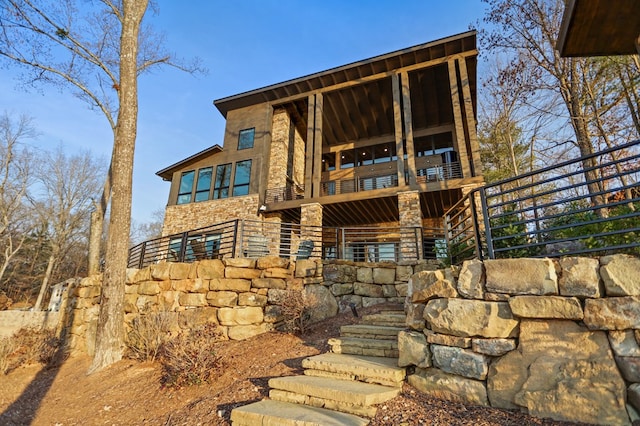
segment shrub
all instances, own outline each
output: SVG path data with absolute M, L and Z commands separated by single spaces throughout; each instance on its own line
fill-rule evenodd
M 54 366 L 63 359 L 63 355 L 61 346 L 62 342 L 55 334 L 54 330 L 29 328 L 24 328 L 17 331 L 12 337 L 0 339 L 0 372 L 5 374 L 23 365 L 40 363 L 48 367 Z
M 162 365 L 162 383 L 167 386 L 179 388 L 185 386 L 209 383 L 217 374 L 216 370 L 219 365 L 219 358 L 216 354 L 215 347 L 216 342 L 225 339 L 222 330 L 215 324 L 209 323 L 193 329 L 181 332 L 174 338 L 163 345 L 159 358 Z
M 285 331 L 293 333 L 299 332 L 301 334 L 305 333 L 310 322 L 311 316 L 311 310 L 319 303 L 315 295 L 307 293 L 303 290 L 288 290 L 275 302 L 281 306 L 281 313 L 283 317 L 283 327 Z
M 127 357 L 144 361 L 154 361 L 162 347 L 171 337 L 170 333 L 171 323 L 170 313 L 166 312 L 155 312 L 140 316 L 134 319 L 126 339 Z

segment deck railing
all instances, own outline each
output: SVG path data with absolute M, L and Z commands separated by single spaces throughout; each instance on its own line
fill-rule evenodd
M 442 229 L 425 229 L 418 227 L 318 227 L 273 221 L 236 220 L 151 240 L 138 244 L 130 249 L 128 267 L 142 268 L 157 262 L 191 262 L 202 259 L 245 258 L 255 258 L 271 255 L 295 259 L 305 258 L 338 259 L 367 262 L 392 261 L 413 261 L 426 258 L 431 259 L 442 257 L 442 247 L 444 236 Z
M 449 249 L 454 264 L 471 257 L 483 258 L 561 256 L 584 254 L 600 255 L 621 252 L 640 254 L 640 140 L 488 185 L 472 191 L 444 214 Z M 591 164 L 586 170 L 583 164 Z M 590 176 L 585 178 L 585 169 Z

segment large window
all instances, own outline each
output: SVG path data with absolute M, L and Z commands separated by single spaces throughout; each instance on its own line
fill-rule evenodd
M 217 166 L 216 171 L 216 175 L 213 194 L 213 199 L 220 199 L 229 197 L 229 190 L 231 171 L 231 163 L 227 164 L 222 164 Z
M 253 148 L 254 144 L 255 128 L 248 129 L 240 130 L 239 135 L 238 150 Z
M 195 171 L 191 171 L 183 172 L 181 177 L 178 195 L 177 200 L 177 204 L 183 204 L 191 202 Z
M 211 186 L 212 174 L 212 167 L 208 167 L 206 168 L 199 169 L 198 174 L 198 178 L 196 187 L 195 200 L 196 202 L 208 200 Z
M 247 195 L 249 192 L 249 188 L 251 173 L 251 160 L 244 160 L 236 163 L 234 183 L 233 192 L 233 196 Z

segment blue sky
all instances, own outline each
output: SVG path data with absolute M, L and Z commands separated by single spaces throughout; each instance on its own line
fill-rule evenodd
M 483 16 L 484 4 L 479 0 L 305 0 L 279 0 L 191 1 L 157 0 L 159 13 L 149 19 L 157 30 L 165 33 L 168 50 L 183 58 L 199 57 L 209 71 L 207 75 L 195 77 L 167 67 L 141 77 L 139 85 L 139 122 L 134 171 L 133 219 L 138 222 L 149 221 L 151 211 L 165 208 L 170 185 L 156 176 L 155 172 L 214 144 L 222 144 L 225 120 L 213 105 L 214 100 L 466 31 Z M 0 68 L 0 111 L 31 115 L 40 134 L 36 145 L 50 150 L 63 143 L 68 151 L 87 149 L 109 161 L 113 139 L 107 120 L 98 112 L 89 110 L 83 102 L 52 87 L 46 87 L 40 92 L 22 90 L 14 69 Z

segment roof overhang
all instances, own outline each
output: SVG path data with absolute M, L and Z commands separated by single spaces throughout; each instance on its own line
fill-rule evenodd
M 566 5 L 556 47 L 563 57 L 599 56 L 627 55 L 638 54 L 638 39 L 640 35 L 640 0 L 566 0 Z
M 199 152 L 189 157 L 167 167 L 155 173 L 159 176 L 166 181 L 171 181 L 174 171 L 183 167 L 191 163 L 199 160 L 204 157 L 219 153 L 224 149 L 218 144 L 213 145 L 213 146 Z
M 369 76 L 392 71 L 398 68 L 412 65 L 465 52 L 476 52 L 476 30 L 467 32 L 426 43 L 334 68 L 306 76 L 220 99 L 213 101 L 215 105 L 225 118 L 229 111 L 261 103 L 294 97 L 323 88 L 349 81 L 362 79 Z

